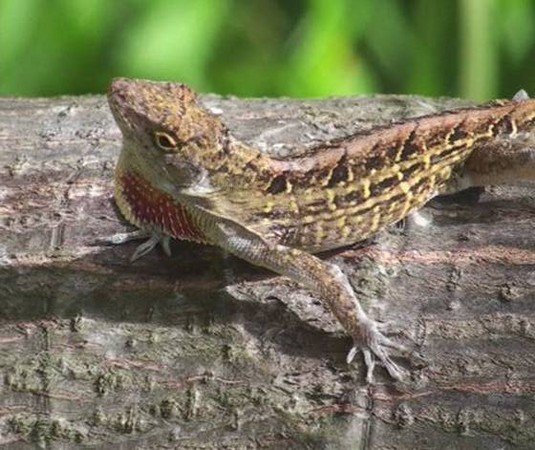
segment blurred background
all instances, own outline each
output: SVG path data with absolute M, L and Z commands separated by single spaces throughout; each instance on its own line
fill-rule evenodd
M 283 96 L 304 97 L 388 93 L 458 96 L 478 100 L 511 96 L 522 87 L 535 96 L 535 0 L 138 0 L 0 0 L 0 96 L 45 96 L 72 94 L 103 93 L 111 78 L 117 76 L 183 81 L 200 91 L 243 96 Z

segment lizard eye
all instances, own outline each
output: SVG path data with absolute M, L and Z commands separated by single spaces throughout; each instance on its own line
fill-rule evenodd
M 154 136 L 156 144 L 163 150 L 167 151 L 176 149 L 177 147 L 177 143 L 175 139 L 171 136 L 168 134 L 164 132 L 155 132 Z

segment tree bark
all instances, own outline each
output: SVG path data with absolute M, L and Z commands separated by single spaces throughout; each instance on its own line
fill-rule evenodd
M 530 448 L 535 434 L 535 336 L 533 304 L 535 297 L 535 190 L 527 185 L 486 189 L 478 199 L 434 203 L 423 211 L 434 219 L 431 227 L 390 228 L 371 241 L 324 256 L 344 269 L 371 316 L 390 322 L 396 337 L 413 351 L 397 361 L 411 371 L 411 380 L 394 384 L 380 367 L 376 371 L 376 384 L 367 387 L 361 360 L 349 366 L 344 362 L 351 343 L 334 319 L 307 291 L 285 279 L 247 265 L 215 248 L 183 242 L 174 243 L 171 259 L 158 250 L 131 264 L 129 258 L 137 244 L 111 245 L 111 236 L 133 230 L 119 215 L 113 203 L 113 169 L 122 139 L 102 96 L 47 99 L 0 99 L 0 443 L 15 449 L 40 447 L 117 446 L 124 448 L 487 448 Z M 302 101 L 278 99 L 241 100 L 204 95 L 202 102 L 228 124 L 235 136 L 278 156 L 292 155 L 315 143 L 407 117 L 463 105 L 459 100 L 390 96 Z

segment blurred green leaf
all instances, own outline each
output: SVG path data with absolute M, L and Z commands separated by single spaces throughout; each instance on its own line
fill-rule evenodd
M 230 1 L 196 0 L 198 1 L 182 0 L 171 1 L 165 0 L 157 0 L 146 3 L 142 12 L 125 32 L 122 46 L 119 50 L 120 63 L 127 73 L 139 77 L 162 79 L 178 78 L 194 85 L 199 89 L 209 89 L 205 69 L 212 56 L 212 51 L 218 36 L 224 29 L 224 24 L 231 7 Z
M 460 0 L 461 22 L 460 35 L 461 39 L 460 76 L 460 88 L 461 96 L 478 100 L 487 100 L 493 97 L 497 89 L 498 63 L 498 42 L 499 36 L 496 36 L 496 29 L 493 25 L 497 5 L 495 0 Z
M 307 14 L 303 16 L 297 28 L 294 43 L 293 50 L 284 73 L 283 81 L 290 95 L 301 96 L 317 96 L 350 94 L 358 92 L 366 92 L 371 90 L 372 82 L 370 75 L 363 61 L 359 59 L 353 48 L 351 28 L 360 26 L 354 22 L 347 21 L 351 8 L 359 9 L 358 4 L 345 0 L 333 0 L 326 2 L 319 0 L 310 0 Z M 361 24 L 367 19 L 363 16 Z
M 512 95 L 520 87 L 535 93 L 535 3 L 531 0 L 333 0 L 302 0 L 295 2 L 280 0 L 93 0 L 0 0 L 0 95 L 45 95 L 102 92 L 114 75 L 183 81 L 199 90 L 255 96 L 269 95 L 318 96 L 380 92 L 415 93 L 430 95 L 458 95 L 478 99 Z
M 529 56 L 530 48 L 532 52 L 535 42 L 535 3 L 531 0 L 517 0 L 513 1 L 507 0 L 500 0 L 497 9 L 499 20 L 495 21 L 501 25 L 501 33 L 503 37 L 503 45 L 515 64 L 521 63 L 523 59 Z

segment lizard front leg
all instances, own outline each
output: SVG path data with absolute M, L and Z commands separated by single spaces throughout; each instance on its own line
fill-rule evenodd
M 358 350 L 362 350 L 367 368 L 366 379 L 370 384 L 373 380 L 373 372 L 376 358 L 382 364 L 393 378 L 399 380 L 404 377 L 405 370 L 396 365 L 389 355 L 389 349 L 394 348 L 405 350 L 402 346 L 395 343 L 381 333 L 377 323 L 368 317 L 355 295 L 347 278 L 339 268 L 304 251 L 269 242 L 247 228 L 229 220 L 221 220 L 212 226 L 213 237 L 216 243 L 235 255 L 256 265 L 264 267 L 295 280 L 320 296 L 354 341 L 354 346 L 348 354 L 347 360 L 349 364 Z

